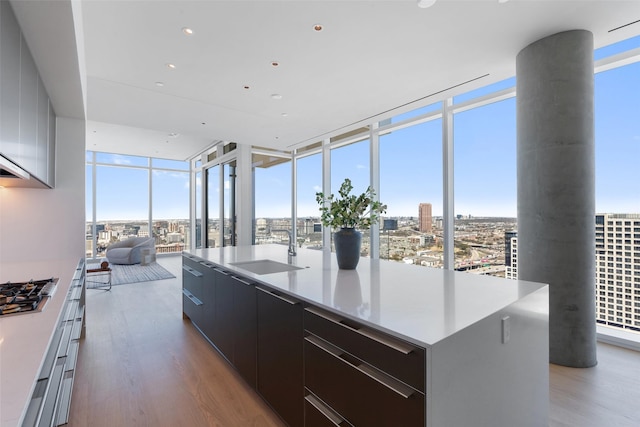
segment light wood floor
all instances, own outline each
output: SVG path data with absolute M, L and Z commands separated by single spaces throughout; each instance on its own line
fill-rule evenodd
M 183 320 L 181 310 L 181 257 L 159 257 L 159 262 L 178 278 L 116 286 L 111 291 L 87 290 L 87 319 L 86 336 L 80 347 L 72 401 L 69 427 L 87 427 L 187 426 L 194 427 L 280 427 L 285 425 L 240 378 L 195 329 L 188 320 Z M 604 344 L 598 344 L 598 366 L 590 369 L 576 369 L 550 365 L 550 427 L 640 427 L 640 353 Z

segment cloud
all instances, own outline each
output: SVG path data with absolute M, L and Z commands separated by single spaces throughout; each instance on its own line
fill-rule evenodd
M 314 192 L 320 192 L 322 191 L 322 187 L 317 185 L 314 185 L 313 188 Z

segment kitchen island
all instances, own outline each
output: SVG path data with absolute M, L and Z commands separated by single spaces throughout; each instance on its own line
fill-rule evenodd
M 59 279 L 54 292 L 40 312 L 9 315 L 0 318 L 0 427 L 22 426 L 27 416 L 34 393 L 39 383 L 44 384 L 41 379 L 43 367 L 47 365 L 47 357 L 63 318 L 70 307 L 69 300 L 76 297 L 70 290 L 73 286 L 83 287 L 79 280 L 84 277 L 79 269 L 84 269 L 84 260 L 80 262 L 76 259 L 59 259 L 47 261 L 30 261 L 1 264 L 0 282 L 17 282 L 55 277 Z M 68 378 L 60 381 L 63 387 L 72 387 L 72 378 Z M 76 304 L 83 315 L 84 311 L 84 300 L 80 308 L 78 299 Z M 75 318 L 70 323 L 71 327 L 76 319 L 76 312 L 69 314 Z M 70 345 L 77 352 L 77 342 Z M 78 297 L 82 296 L 82 289 L 78 289 Z M 66 374 L 72 373 L 67 367 Z
M 290 425 L 322 425 L 315 419 L 327 419 L 337 425 L 387 425 L 384 417 L 391 415 L 396 425 L 457 426 L 548 425 L 548 288 L 545 284 L 497 278 L 362 258 L 356 270 L 339 270 L 333 253 L 301 249 L 296 256 L 288 258 L 286 247 L 279 244 L 194 250 L 184 253 L 184 312 L 241 374 Z M 277 399 L 283 390 L 272 390 L 268 373 L 274 371 L 291 380 L 293 409 Z M 234 329 L 240 313 L 258 327 Z M 255 352 L 255 372 L 241 368 L 250 365 L 244 356 Z M 285 367 L 263 365 L 278 358 L 289 358 Z M 239 289 L 246 295 L 256 294 L 255 300 L 234 297 Z M 383 386 L 380 392 L 374 392 L 367 379 Z M 367 409 L 357 409 L 359 399 Z M 243 307 L 235 307 L 235 301 L 242 301 Z M 238 342 L 247 350 L 239 351 Z M 279 353 L 276 348 L 288 349 Z

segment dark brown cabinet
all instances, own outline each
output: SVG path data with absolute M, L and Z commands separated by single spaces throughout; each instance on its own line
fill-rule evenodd
M 197 267 L 197 261 L 183 256 L 183 312 L 196 326 L 201 327 L 203 318 L 203 273 L 193 267 Z
M 258 362 L 257 383 L 257 390 L 262 396 L 284 420 L 290 427 L 299 427 L 304 425 L 303 415 L 304 409 L 302 335 L 303 337 L 302 303 L 292 298 L 257 286 L 257 358 Z
M 215 282 L 215 292 L 214 311 L 213 315 L 214 321 L 212 341 L 217 348 L 229 361 L 233 361 L 233 348 L 235 332 L 235 328 L 233 316 L 234 309 L 233 292 L 234 283 L 231 275 L 227 272 L 218 268 L 214 268 Z
M 203 334 L 290 427 L 357 426 L 424 426 L 426 422 L 426 375 L 427 357 L 425 349 L 330 311 L 319 305 L 306 303 L 276 288 L 265 285 L 212 263 L 189 255 L 184 255 L 184 292 L 196 298 L 185 297 L 184 310 Z
M 255 389 L 256 387 L 257 365 L 257 309 L 256 288 L 248 279 L 232 277 L 233 287 L 233 311 L 231 324 L 234 329 L 233 333 L 235 337 L 233 351 L 233 363 L 236 368 L 245 381 Z
M 199 268 L 203 275 L 202 292 L 202 299 L 203 305 L 201 321 L 198 325 L 202 333 L 212 342 L 214 338 L 214 332 L 216 325 L 215 311 L 216 303 L 216 265 L 201 260 Z
M 424 349 L 374 330 L 325 310 L 308 306 L 304 311 L 305 336 L 304 341 L 304 380 L 307 394 L 318 398 L 327 408 L 323 413 L 335 413 L 338 418 L 343 419 L 356 426 L 376 426 L 399 425 L 408 427 L 425 425 L 425 370 L 426 362 Z M 306 420 L 317 415 L 306 405 Z

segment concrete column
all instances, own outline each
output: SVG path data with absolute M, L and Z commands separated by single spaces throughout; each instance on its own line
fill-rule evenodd
M 588 31 L 576 30 L 555 34 L 533 43 L 522 50 L 517 57 L 517 170 L 518 192 L 518 278 L 550 284 L 549 307 L 550 362 L 575 367 L 590 367 L 596 365 L 595 276 L 595 179 L 593 57 L 593 35 Z

